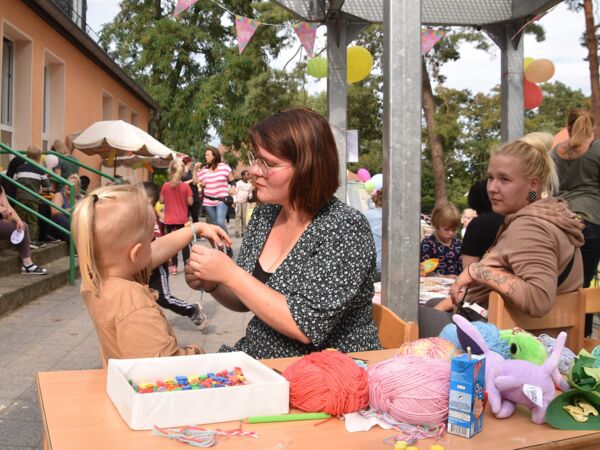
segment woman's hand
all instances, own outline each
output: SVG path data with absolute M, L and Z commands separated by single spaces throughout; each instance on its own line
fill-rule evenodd
M 185 278 L 187 284 L 191 288 L 195 290 L 201 290 L 204 286 L 203 281 L 196 276 L 193 272 L 193 270 L 190 266 L 188 261 L 184 268 Z
M 209 240 L 213 248 L 217 247 L 222 248 L 225 246 L 231 247 L 232 243 L 228 235 L 221 227 L 214 225 L 197 222 L 198 223 L 192 224 L 195 228 L 196 234 L 205 238 Z
M 210 290 L 215 284 L 209 286 L 207 282 L 224 283 L 229 279 L 237 268 L 236 263 L 222 251 L 211 249 L 201 245 L 196 245 L 192 247 L 188 264 L 192 272 L 193 276 L 202 281 L 206 285 L 204 287 Z M 186 272 L 186 282 L 187 280 L 187 270 Z
M 453 304 L 457 304 L 461 301 L 464 296 L 465 291 L 470 285 L 474 283 L 474 279 L 470 276 L 469 270 L 473 265 L 472 263 L 467 269 L 462 272 L 451 287 L 449 292 L 452 300 Z
M 23 231 L 24 229 L 24 224 L 20 217 L 14 212 L 12 212 L 11 217 L 14 222 L 15 222 L 16 226 L 17 229 Z

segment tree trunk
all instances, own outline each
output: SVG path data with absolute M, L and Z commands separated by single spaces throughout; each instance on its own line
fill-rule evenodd
M 422 56 L 422 106 L 426 120 L 428 133 L 431 152 L 431 157 L 434 180 L 435 205 L 448 201 L 446 186 L 446 178 L 445 169 L 443 161 L 443 148 L 441 138 L 436 132 L 435 109 L 434 98 L 431 85 L 424 58 Z
M 592 112 L 595 124 L 595 135 L 596 139 L 600 139 L 600 86 L 598 60 L 598 45 L 596 37 L 596 27 L 594 22 L 593 7 L 593 0 L 583 0 L 583 6 L 586 26 L 585 37 L 586 44 L 588 51 L 588 58 L 591 84 L 592 104 Z

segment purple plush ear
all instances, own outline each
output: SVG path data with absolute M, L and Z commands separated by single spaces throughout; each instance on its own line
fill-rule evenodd
M 469 346 L 473 354 L 481 355 L 489 352 L 489 349 L 487 345 L 478 330 L 465 318 L 459 315 L 453 315 L 452 319 L 457 326 L 457 335 L 462 348 L 466 350 Z

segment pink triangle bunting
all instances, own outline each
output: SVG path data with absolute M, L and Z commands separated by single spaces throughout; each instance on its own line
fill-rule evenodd
M 313 53 L 317 28 L 319 24 L 315 23 L 300 22 L 294 24 L 293 28 L 306 52 L 309 58 L 313 58 Z
M 249 18 L 236 15 L 236 25 L 237 35 L 238 41 L 239 53 L 242 54 L 250 40 L 260 24 L 260 22 L 256 20 Z
M 433 47 L 439 40 L 445 36 L 446 31 L 442 30 L 427 29 L 421 31 L 422 40 L 421 53 L 423 55 L 430 51 Z
M 173 12 L 173 16 L 176 17 L 183 12 L 189 8 L 195 3 L 199 0 L 178 0 L 174 10 Z

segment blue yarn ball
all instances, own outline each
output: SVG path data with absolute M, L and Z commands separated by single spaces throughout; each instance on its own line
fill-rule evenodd
M 510 359 L 510 350 L 507 342 L 500 338 L 499 332 L 496 326 L 492 324 L 479 321 L 471 322 L 471 323 L 479 332 L 489 348 L 499 354 L 506 359 Z M 450 323 L 443 328 L 438 336 L 451 342 L 464 351 L 461 346 L 457 335 L 456 326 L 454 323 Z

